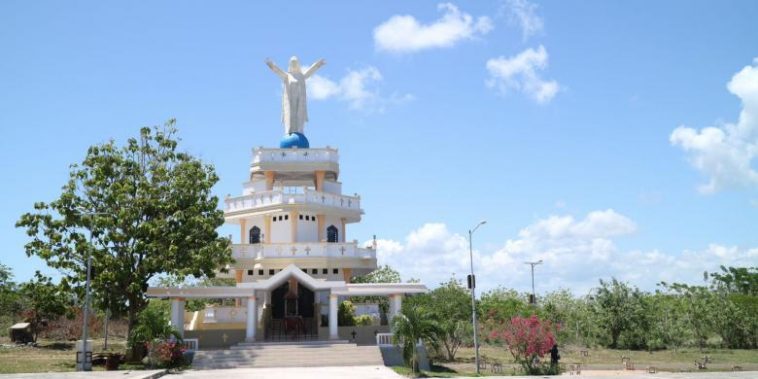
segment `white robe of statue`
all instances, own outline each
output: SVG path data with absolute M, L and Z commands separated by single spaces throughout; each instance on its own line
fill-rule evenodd
M 279 76 L 283 84 L 282 107 L 282 121 L 286 135 L 293 133 L 303 133 L 305 124 L 308 120 L 306 88 L 306 80 L 316 72 L 326 62 L 322 59 L 316 62 L 303 72 L 301 69 L 298 58 L 294 56 L 290 58 L 288 71 L 284 72 L 270 60 L 265 61 L 273 72 Z

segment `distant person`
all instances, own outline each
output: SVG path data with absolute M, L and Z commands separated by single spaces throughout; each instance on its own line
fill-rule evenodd
M 560 359 L 560 356 L 557 344 L 554 344 L 550 351 L 551 362 L 551 366 L 555 367 L 557 366 Z

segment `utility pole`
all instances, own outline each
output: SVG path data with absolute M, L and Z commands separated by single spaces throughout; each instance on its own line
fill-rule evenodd
M 471 292 L 472 320 L 473 330 L 473 337 L 475 352 L 475 362 L 477 375 L 480 375 L 480 361 L 478 340 L 477 321 L 475 301 L 475 277 L 473 267 L 473 249 L 472 238 L 473 234 L 478 228 L 487 222 L 483 220 L 477 224 L 474 228 L 468 231 L 469 235 L 470 265 L 471 273 L 468 280 L 468 284 Z
M 534 272 L 535 266 L 543 263 L 543 259 L 538 261 L 530 262 L 525 262 L 525 264 L 529 264 L 531 267 L 531 278 L 532 294 L 532 298 L 530 299 L 530 303 L 534 305 L 536 305 L 536 296 L 535 289 L 534 276 Z

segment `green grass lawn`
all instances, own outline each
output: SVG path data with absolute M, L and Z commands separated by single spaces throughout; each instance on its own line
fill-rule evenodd
M 61 342 L 40 340 L 37 347 L 18 346 L 10 347 L 0 347 L 0 373 L 23 373 L 75 371 L 75 342 Z M 123 339 L 119 340 L 109 339 L 109 351 L 120 352 L 125 352 L 125 343 Z M 103 339 L 94 339 L 93 344 L 93 352 L 101 352 L 103 347 Z M 92 370 L 104 370 L 104 366 L 95 366 Z M 135 367 L 129 366 L 125 368 L 122 364 L 122 368 L 141 369 L 141 365 Z M 1 342 L 5 344 L 10 344 L 7 340 Z
M 712 362 L 707 365 L 709 371 L 730 371 L 735 366 L 741 366 L 743 370 L 758 370 L 758 350 L 697 349 L 691 348 L 650 352 L 642 351 L 615 350 L 600 348 L 587 349 L 590 356 L 584 358 L 580 353 L 584 348 L 573 346 L 561 347 L 561 363 L 566 366 L 575 363 L 581 363 L 584 370 L 622 370 L 621 356 L 630 357 L 635 369 L 644 370 L 651 366 L 655 367 L 658 371 L 698 371 L 695 365 L 695 360 L 701 360 L 706 354 Z M 491 345 L 483 345 L 480 349 L 481 357 L 488 362 L 487 369 L 482 370 L 482 375 L 515 375 L 520 373 L 519 367 L 514 362 L 509 352 L 503 347 Z M 434 362 L 435 366 L 431 372 L 424 372 L 423 376 L 430 377 L 475 376 L 474 355 L 474 348 L 461 348 L 454 362 Z M 500 362 L 503 367 L 502 373 L 498 374 L 491 372 L 490 368 L 491 362 Z M 411 371 L 404 367 L 393 368 L 400 374 L 408 375 Z

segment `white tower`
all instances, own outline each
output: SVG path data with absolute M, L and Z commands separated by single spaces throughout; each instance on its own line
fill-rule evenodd
M 301 148 L 294 146 L 282 148 L 254 148 L 250 172 L 250 180 L 244 184 L 242 196 L 225 198 L 225 215 L 227 223 L 240 225 L 240 242 L 233 245 L 233 257 L 236 262 L 230 268 L 234 270 L 237 283 L 264 280 L 292 263 L 314 278 L 349 282 L 352 276 L 365 274 L 376 269 L 376 255 L 372 248 L 360 248 L 357 241 L 346 239 L 347 224 L 360 222 L 363 212 L 360 206 L 360 197 L 356 195 L 350 196 L 341 194 L 342 185 L 338 180 L 339 173 L 338 150 L 331 148 Z

